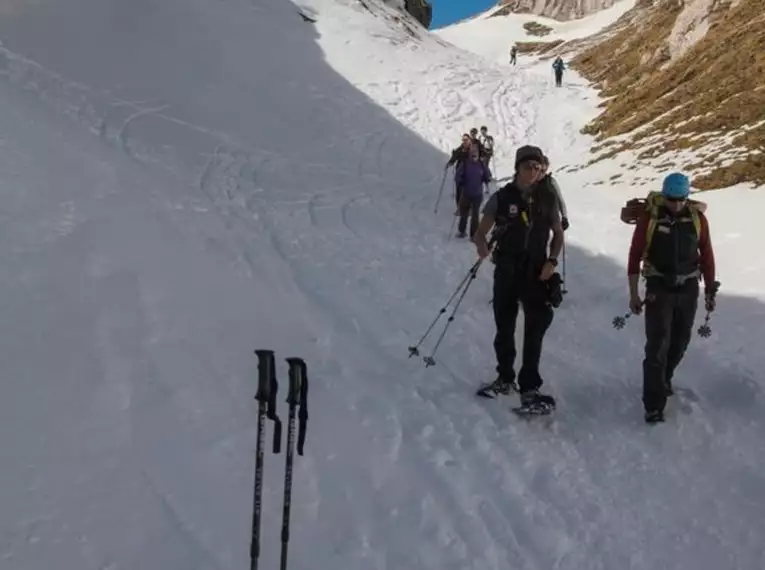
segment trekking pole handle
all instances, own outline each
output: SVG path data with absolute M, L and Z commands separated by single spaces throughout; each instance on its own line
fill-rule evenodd
M 308 383 L 306 362 L 301 358 L 296 357 L 286 358 L 289 365 L 289 373 L 290 383 L 287 401 L 291 408 L 299 406 L 298 416 L 299 424 L 297 449 L 298 455 L 302 456 L 306 435 L 308 415 L 307 405 Z

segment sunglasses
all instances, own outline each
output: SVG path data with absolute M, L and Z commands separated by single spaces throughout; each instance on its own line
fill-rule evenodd
M 673 203 L 679 203 L 684 202 L 688 199 L 686 198 L 685 198 L 665 197 L 665 201 Z
M 520 166 L 520 168 L 527 171 L 532 170 L 539 171 L 543 169 L 542 165 L 540 163 L 536 162 L 526 161 L 528 162 L 523 162 Z

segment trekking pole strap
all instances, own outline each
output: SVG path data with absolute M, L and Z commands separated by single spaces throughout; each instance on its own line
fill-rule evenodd
M 299 407 L 298 416 L 298 438 L 297 447 L 298 455 L 302 456 L 306 435 L 308 416 L 307 404 L 308 390 L 307 368 L 303 358 L 287 358 L 290 368 L 290 386 L 287 401 L 293 415 L 295 407 Z

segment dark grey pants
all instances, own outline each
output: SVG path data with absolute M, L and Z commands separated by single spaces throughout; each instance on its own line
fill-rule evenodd
M 643 363 L 643 403 L 647 411 L 664 409 L 667 398 L 667 390 L 671 383 L 675 371 L 682 359 L 690 342 L 698 304 L 699 284 L 698 279 L 690 279 L 680 288 L 668 289 L 658 284 L 649 282 L 646 291 L 645 318 L 645 331 L 646 335 L 645 356 Z
M 493 307 L 496 330 L 494 344 L 498 374 L 506 380 L 513 380 L 515 376 L 514 368 L 516 356 L 515 335 L 519 307 L 523 306 L 524 316 L 523 354 L 522 366 L 518 376 L 519 390 L 523 392 L 539 388 L 543 382 L 539 372 L 543 340 L 553 320 L 553 308 L 547 304 L 547 293 L 542 282 L 529 279 L 526 270 L 522 267 L 517 267 L 499 262 L 495 268 L 493 290 Z
M 468 216 L 470 219 L 470 237 L 472 238 L 477 230 L 479 223 L 480 213 L 480 209 L 483 199 L 482 195 L 473 198 L 463 195 L 459 204 L 460 216 L 458 227 L 459 233 L 464 234 L 466 230 L 468 220 Z

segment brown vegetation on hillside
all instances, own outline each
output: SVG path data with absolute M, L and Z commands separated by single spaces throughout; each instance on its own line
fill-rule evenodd
M 539 55 L 548 53 L 562 44 L 564 40 L 557 40 L 549 42 L 544 42 L 540 41 L 536 42 L 526 42 L 522 41 L 514 43 L 519 54 L 537 54 Z
M 637 24 L 624 26 L 613 35 L 575 58 L 572 65 L 602 89 L 604 111 L 583 130 L 602 143 L 611 137 L 626 134 L 625 140 L 611 146 L 606 154 L 611 156 L 627 149 L 639 150 L 643 158 L 660 156 L 665 152 L 683 149 L 702 150 L 717 142 L 719 146 L 706 154 L 699 163 L 685 166 L 691 170 L 702 170 L 694 180 L 694 186 L 701 189 L 719 188 L 742 182 L 765 184 L 765 96 L 765 12 L 762 0 L 742 0 L 734 8 L 729 0 L 717 0 L 710 15 L 710 27 L 705 36 L 680 57 L 671 61 L 667 40 L 682 6 L 675 0 L 661 0 L 657 5 L 643 8 Z M 732 152 L 735 160 L 727 160 Z
M 529 35 L 534 36 L 542 37 L 547 35 L 553 31 L 553 28 L 544 25 L 534 21 L 523 23 L 523 27 Z

